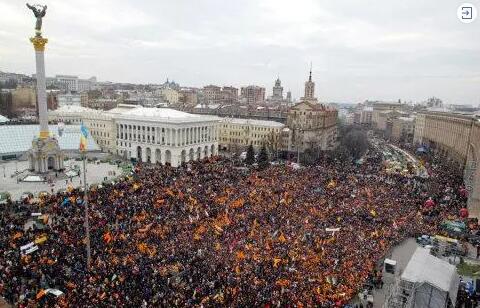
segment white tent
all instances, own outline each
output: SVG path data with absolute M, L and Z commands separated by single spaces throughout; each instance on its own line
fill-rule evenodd
M 401 282 L 406 288 L 411 290 L 410 295 L 414 304 L 412 307 L 418 307 L 441 308 L 445 307 L 449 297 L 455 307 L 457 293 L 460 279 L 455 266 L 430 254 L 428 250 L 421 247 L 417 248 L 401 276 Z

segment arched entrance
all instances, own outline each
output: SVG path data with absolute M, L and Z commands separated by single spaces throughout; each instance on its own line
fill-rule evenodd
M 146 149 L 146 162 L 151 163 L 151 150 L 148 146 Z
M 211 150 L 210 155 L 213 156 L 215 155 L 215 145 L 212 144 L 211 146 Z
M 165 153 L 165 164 L 167 165 L 171 165 L 171 154 L 170 150 L 166 150 Z
M 204 149 L 204 156 L 205 158 L 209 157 L 208 150 L 208 146 L 205 146 Z
M 155 154 L 155 162 L 159 164 L 161 163 L 161 151 L 160 149 L 156 149 Z
M 185 149 L 181 151 L 181 163 L 185 163 L 186 159 L 186 151 Z
M 197 150 L 197 159 L 198 161 L 201 160 L 201 152 L 202 152 L 200 147 L 198 147 Z
M 189 152 L 189 161 L 193 161 L 194 159 L 194 150 L 192 147 Z
M 142 148 L 139 146 L 137 146 L 137 157 L 136 155 L 137 161 L 140 161 L 141 163 L 142 159 Z
M 47 161 L 48 170 L 51 170 L 55 168 L 55 161 L 54 157 L 50 156 Z

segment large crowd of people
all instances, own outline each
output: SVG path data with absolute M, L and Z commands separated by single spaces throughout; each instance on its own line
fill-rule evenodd
M 371 150 L 360 165 L 325 159 L 316 166 L 297 169 L 284 165 L 277 165 L 261 170 L 237 167 L 230 159 L 213 158 L 175 168 L 163 166 L 138 164 L 133 174 L 116 183 L 91 187 L 88 197 L 91 250 L 91 265 L 87 270 L 86 240 L 83 192 L 77 189 L 46 196 L 29 206 L 27 213 L 18 213 L 16 203 L 2 210 L 0 225 L 0 294 L 9 302 L 22 307 L 46 306 L 73 307 L 231 306 L 242 307 L 266 306 L 294 306 L 341 307 L 355 297 L 368 277 L 375 273 L 378 263 L 391 248 L 410 236 L 436 233 L 442 220 L 457 215 L 460 208 L 464 207 L 465 197 L 460 194 L 461 178 L 449 167 L 436 160 L 425 161 L 430 174 L 428 179 L 386 173 L 381 154 Z M 25 228 L 32 213 L 41 213 L 46 224 L 43 228 Z M 39 249 L 27 254 L 19 248 L 33 241 Z M 44 291 L 50 288 L 61 290 L 64 294 L 58 298 Z M 431 197 L 436 207 L 425 209 L 424 202 Z

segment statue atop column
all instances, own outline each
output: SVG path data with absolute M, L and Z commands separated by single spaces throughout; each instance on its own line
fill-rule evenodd
M 51 171 L 59 171 L 64 169 L 63 160 L 64 162 L 64 154 L 59 145 L 58 140 L 54 135 L 50 133 L 48 123 L 48 116 L 45 69 L 45 63 L 44 59 L 45 47 L 48 42 L 47 38 L 42 37 L 42 20 L 46 13 L 47 5 L 31 5 L 27 3 L 26 5 L 28 9 L 32 10 L 36 19 L 36 24 L 35 29 L 36 35 L 30 39 L 35 50 L 37 103 L 38 108 L 39 136 L 32 141 L 32 146 L 28 153 L 30 164 L 30 169 L 36 173 L 46 174 Z
M 42 5 L 34 4 L 36 5 L 31 5 L 27 3 L 26 6 L 33 12 L 35 17 L 36 17 L 36 24 L 35 28 L 37 36 L 41 36 L 42 19 L 46 14 L 47 5 Z

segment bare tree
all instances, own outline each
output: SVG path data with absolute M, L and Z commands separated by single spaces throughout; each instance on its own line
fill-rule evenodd
M 359 158 L 368 150 L 369 144 L 367 136 L 365 132 L 361 130 L 355 129 L 350 129 L 345 135 L 342 139 L 341 145 L 345 147 L 348 151 L 351 157 L 355 159 Z

